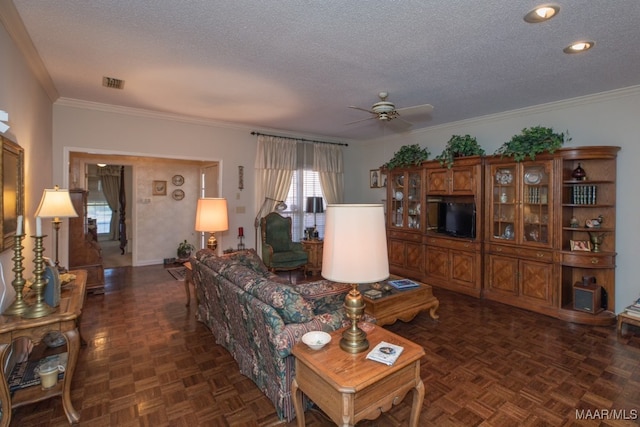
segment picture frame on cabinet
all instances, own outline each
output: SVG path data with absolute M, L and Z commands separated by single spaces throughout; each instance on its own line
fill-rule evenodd
M 570 240 L 570 247 L 571 251 L 585 251 L 589 252 L 592 250 L 591 243 L 590 241 L 574 240 Z
M 370 175 L 369 179 L 370 183 L 370 188 L 379 188 L 380 186 L 380 170 L 378 169 L 374 169 L 370 170 Z
M 379 187 L 381 188 L 385 188 L 387 184 L 387 176 L 385 172 L 380 171 L 379 180 Z

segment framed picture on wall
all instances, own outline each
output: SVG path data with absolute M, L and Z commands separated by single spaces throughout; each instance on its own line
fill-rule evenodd
M 152 184 L 152 195 L 159 195 L 166 196 L 167 192 L 167 181 L 155 180 L 154 180 Z
M 370 188 L 379 188 L 380 186 L 380 178 L 381 178 L 379 169 L 372 169 L 374 170 L 370 170 Z

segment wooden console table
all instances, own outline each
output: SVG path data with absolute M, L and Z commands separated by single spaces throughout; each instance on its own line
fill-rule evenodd
M 302 342 L 297 343 L 293 349 L 296 371 L 291 387 L 298 427 L 304 427 L 305 421 L 302 400 L 302 393 L 308 396 L 334 422 L 341 427 L 353 426 L 360 420 L 377 418 L 381 413 L 390 409 L 392 405 L 400 403 L 409 391 L 413 389 L 413 399 L 409 426 L 417 427 L 424 396 L 424 386 L 420 376 L 420 359 L 425 353 L 422 347 L 379 326 L 366 323 L 362 327 L 366 331 L 371 350 L 380 340 L 403 346 L 404 350 L 393 366 L 365 359 L 369 350 L 356 354 L 347 353 L 340 348 L 339 342 L 344 328 L 331 333 L 332 341 L 320 350 L 312 350 Z
M 41 342 L 46 334 L 51 331 L 58 331 L 65 335 L 68 357 L 64 378 L 49 390 L 42 390 L 40 385 L 33 386 L 15 391 L 13 396 L 10 395 L 9 389 L 4 369 L 0 369 L 0 398 L 3 408 L 3 414 L 0 423 L 0 427 L 9 426 L 12 415 L 12 409 L 58 396 L 62 396 L 62 402 L 65 413 L 71 424 L 79 422 L 80 415 L 73 407 L 70 394 L 71 385 L 81 344 L 81 338 L 79 328 L 80 320 L 85 297 L 87 274 L 86 270 L 79 270 L 69 272 L 76 275 L 76 279 L 69 284 L 64 286 L 61 293 L 60 304 L 56 312 L 44 317 L 33 319 L 29 319 L 18 316 L 0 316 L 0 360 L 4 367 L 14 340 L 21 337 L 29 338 L 35 346 Z

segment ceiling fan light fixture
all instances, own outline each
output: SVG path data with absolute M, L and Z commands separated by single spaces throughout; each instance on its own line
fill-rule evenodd
M 539 6 L 527 13 L 524 17 L 525 22 L 532 23 L 540 23 L 548 20 L 558 14 L 560 8 L 556 5 L 542 5 L 544 6 Z
M 595 42 L 591 41 L 580 41 L 572 44 L 568 46 L 563 49 L 563 52 L 569 54 L 581 53 L 591 49 L 595 44 Z

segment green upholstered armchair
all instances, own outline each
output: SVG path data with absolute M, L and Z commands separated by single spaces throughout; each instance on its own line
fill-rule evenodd
M 272 212 L 261 219 L 262 253 L 263 262 L 271 271 L 284 270 L 294 270 L 302 267 L 306 273 L 306 265 L 308 261 L 308 255 L 301 243 L 292 241 L 292 222 L 291 218 L 282 216 L 276 212 Z

